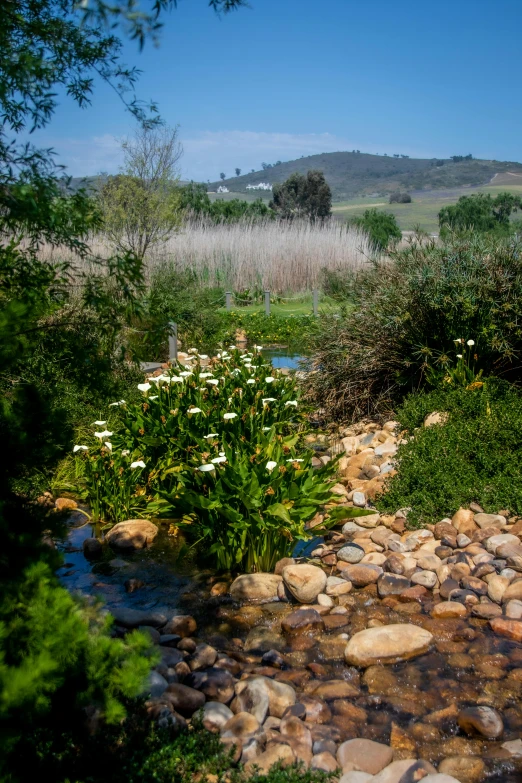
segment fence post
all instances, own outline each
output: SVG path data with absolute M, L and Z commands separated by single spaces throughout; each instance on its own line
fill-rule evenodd
M 265 290 L 264 294 L 265 302 L 265 315 L 270 316 L 270 291 Z
M 169 361 L 173 361 L 176 362 L 178 358 L 178 349 L 177 328 L 177 324 L 173 322 L 169 322 Z
M 231 292 L 225 292 L 225 298 L 226 310 L 229 311 L 230 311 L 231 307 Z
M 318 293 L 319 295 L 318 289 L 313 289 L 313 313 L 314 317 L 318 317 L 318 300 L 319 298 Z

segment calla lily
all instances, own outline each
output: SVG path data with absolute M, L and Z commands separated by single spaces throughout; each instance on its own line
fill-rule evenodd
M 251 385 L 256 383 L 255 379 L 248 379 L 246 382 L 246 383 Z
M 296 400 L 290 400 L 286 402 L 285 403 L 285 407 L 291 406 L 296 407 L 297 407 L 297 403 L 298 404 Z
M 226 462 L 226 456 L 218 456 L 218 457 L 211 460 L 211 463 L 216 464 L 220 464 Z
M 143 460 L 139 460 L 131 463 L 130 468 L 132 469 L 141 468 L 145 468 L 146 466 Z
M 199 374 L 200 379 L 204 379 L 208 378 L 213 377 L 213 373 L 209 372 L 204 372 Z
M 198 407 L 194 407 L 189 409 L 188 409 L 187 413 L 192 414 L 200 413 L 204 411 Z
M 137 387 L 140 391 L 145 392 L 146 392 L 151 388 L 151 384 L 149 383 L 144 383 L 142 384 L 138 384 Z
M 266 464 L 266 469 L 270 472 L 277 466 L 277 462 L 273 461 L 268 461 Z
M 457 354 L 457 358 L 462 359 L 463 357 L 463 355 L 461 354 Z
M 180 372 L 180 376 L 183 378 L 189 377 L 190 376 L 194 374 L 192 373 L 194 372 L 186 370 L 188 371 L 184 371 Z
M 130 450 L 126 449 L 121 451 L 121 456 L 128 456 L 130 454 Z
M 111 453 L 112 451 L 112 444 L 110 442 L 106 441 L 105 443 L 104 441 L 104 445 Z
M 265 379 L 266 384 L 267 383 L 271 383 L 275 381 L 275 378 L 271 376 L 267 376 Z
M 234 412 L 228 412 L 230 413 L 225 413 L 223 417 L 226 420 L 234 419 L 238 414 Z
M 206 463 L 198 467 L 198 470 L 202 472 L 207 472 L 215 470 L 215 468 L 214 464 L 210 463 Z
M 73 453 L 75 453 L 79 451 L 88 451 L 88 447 L 84 445 L 75 445 L 73 448 Z
M 276 398 L 263 398 L 262 401 L 263 405 L 265 405 L 268 403 L 277 401 L 276 400 Z
M 474 340 L 471 339 L 467 341 L 467 345 L 471 347 L 472 346 L 475 344 Z
M 204 439 L 209 439 L 214 437 L 218 437 L 218 434 L 216 433 L 211 433 L 202 437 L 204 437 Z
M 270 431 L 271 429 L 271 427 L 266 427 L 268 426 L 264 427 L 263 426 L 263 431 Z
M 172 376 L 168 378 L 168 383 L 172 384 L 175 383 L 183 383 L 183 377 L 177 376 Z M 191 374 L 193 373 L 188 373 Z
M 125 400 L 122 399 L 122 400 L 115 402 L 109 404 L 109 407 L 120 406 L 125 404 Z
M 158 395 L 152 395 L 154 396 L 149 396 L 148 400 L 154 400 L 158 399 Z
M 105 430 L 101 432 L 96 432 L 95 431 L 94 436 L 98 438 L 103 439 L 107 437 L 112 437 L 113 433 L 107 430 Z
M 188 351 L 189 354 L 196 354 L 197 356 L 198 350 L 196 348 L 190 348 Z
M 262 349 L 263 351 L 263 346 L 256 345 L 255 347 L 254 345 L 255 350 L 261 351 Z
M 101 420 L 93 422 L 95 423 L 93 424 L 97 426 L 102 426 L 106 424 L 108 422 L 104 421 L 99 421 Z
M 226 456 L 225 453 L 226 452 L 219 452 L 219 456 L 222 457 Z
M 203 360 L 204 360 L 208 359 L 208 355 L 203 354 L 199 354 L 199 358 Z
M 216 379 L 207 379 L 206 383 L 212 385 L 217 386 L 219 383 L 220 382 Z
M 287 460 L 285 460 L 289 463 L 300 463 L 304 462 L 304 459 L 298 458 L 292 458 Z
M 230 345 L 229 348 L 229 350 L 236 350 L 236 346 L 234 345 Z

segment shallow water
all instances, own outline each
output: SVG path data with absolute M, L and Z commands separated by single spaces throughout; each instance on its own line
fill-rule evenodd
M 373 586 L 342 596 L 347 612 L 342 625 L 314 636 L 302 636 L 290 641 L 281 633 L 281 620 L 297 607 L 282 603 L 238 607 L 226 596 L 211 599 L 208 591 L 217 578 L 209 570 L 201 570 L 179 540 L 169 537 L 163 527 L 151 549 L 129 554 L 105 552 L 101 560 L 90 562 L 83 556 L 82 541 L 93 534 L 91 525 L 71 526 L 66 540 L 57 543 L 64 554 L 65 565 L 58 571 L 62 583 L 70 590 L 102 599 L 108 608 L 124 607 L 193 615 L 198 623 L 198 636 L 239 661 L 244 671 L 261 673 L 292 684 L 302 699 L 326 680 L 339 680 L 350 685 L 349 692 L 328 700 L 331 716 L 315 731 L 333 734 L 338 742 L 358 736 L 392 744 L 410 758 L 413 752 L 437 765 L 444 757 L 476 755 L 486 761 L 486 779 L 494 783 L 521 783 L 522 762 L 503 758 L 502 742 L 522 737 L 522 645 L 494 635 L 486 622 L 477 618 L 434 620 L 429 615 L 430 605 L 411 603 L 388 607 L 379 599 Z M 370 624 L 411 623 L 425 627 L 434 634 L 434 647 L 428 654 L 394 666 L 375 666 L 363 671 L 345 665 L 343 657 L 345 641 L 339 634 L 352 635 Z M 455 723 L 455 708 L 482 704 L 497 708 L 503 716 L 505 734 L 498 742 L 466 737 Z M 276 648 L 286 656 L 287 666 L 281 670 L 268 668 L 260 661 L 263 651 Z M 139 579 L 145 584 L 131 594 L 125 591 L 125 580 Z M 449 710 L 447 718 L 435 715 L 439 710 Z
M 268 348 L 263 351 L 263 356 L 267 361 L 271 361 L 273 367 L 278 369 L 285 368 L 296 370 L 300 369 L 300 362 L 304 361 L 306 357 L 298 353 L 290 351 L 285 348 Z

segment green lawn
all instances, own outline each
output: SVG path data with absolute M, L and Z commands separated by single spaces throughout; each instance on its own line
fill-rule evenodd
M 311 314 L 313 311 L 312 294 L 306 294 L 301 297 L 288 297 L 290 298 L 271 302 L 270 311 L 271 315 L 275 315 L 286 318 L 293 316 L 299 316 Z M 264 314 L 265 310 L 264 301 L 245 306 L 236 306 L 232 298 L 232 306 L 231 310 L 239 314 L 248 315 L 255 313 Z M 319 312 L 328 313 L 338 312 L 340 308 L 340 303 L 324 295 L 320 295 L 319 300 Z M 227 312 L 223 306 L 218 312 Z

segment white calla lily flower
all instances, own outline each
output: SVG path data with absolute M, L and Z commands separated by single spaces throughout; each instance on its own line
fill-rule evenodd
M 109 404 L 109 407 L 120 406 L 126 404 L 124 399 Z
M 226 452 L 219 452 L 219 456 L 221 457 L 226 456 L 225 453 Z
M 141 468 L 145 468 L 146 466 L 144 461 L 142 460 L 138 460 L 133 462 L 132 462 L 130 466 L 131 469 Z
M 202 413 L 204 411 L 198 407 L 194 407 L 189 409 L 188 409 L 187 413 L 192 414 Z
M 203 354 L 199 354 L 199 358 L 203 360 L 207 360 L 208 359 L 208 355 Z
M 126 457 L 127 456 L 130 454 L 130 450 L 126 449 L 124 450 L 122 450 L 121 455 L 122 456 Z
M 180 376 L 183 378 L 186 378 L 194 374 L 192 373 L 194 372 L 188 370 L 180 372 Z
M 147 382 L 147 383 L 138 384 L 137 387 L 140 391 L 145 392 L 146 392 L 151 388 L 151 384 Z
M 189 354 L 197 354 L 198 352 L 199 351 L 195 348 L 190 348 L 188 351 Z
M 277 468 L 277 462 L 273 461 L 268 461 L 265 466 L 268 471 L 271 472 L 276 466 Z
M 255 349 L 259 351 L 263 350 L 263 346 L 257 345 L 253 347 L 255 348 Z
M 106 424 L 107 422 L 108 421 L 104 421 L 98 420 L 99 421 L 95 421 L 93 424 L 97 426 L 102 426 Z
M 234 345 L 230 345 L 229 348 L 229 350 L 236 350 L 236 346 Z
M 209 372 L 202 372 L 204 373 L 200 373 L 199 376 L 200 379 L 204 379 L 208 378 L 213 377 L 213 373 Z
M 252 385 L 256 383 L 255 379 L 249 379 L 245 382 L 248 384 Z
M 219 456 L 211 460 L 211 463 L 216 464 L 220 464 L 226 462 L 226 457 L 224 456 Z
M 289 463 L 300 463 L 304 462 L 304 459 L 298 458 L 293 458 L 285 460 Z
M 467 341 L 467 345 L 471 347 L 471 346 L 475 345 L 475 344 L 474 340 L 471 339 Z
M 267 376 L 265 379 L 266 384 L 267 383 L 271 383 L 275 381 L 276 380 L 275 378 L 271 376 Z
M 148 397 L 149 400 L 154 400 L 158 399 L 158 395 L 153 395 Z
M 298 406 L 297 400 L 290 400 L 286 402 L 285 403 L 285 407 L 291 406 L 296 407 Z
M 217 379 L 214 379 L 210 378 L 212 379 L 207 379 L 206 383 L 211 385 L 216 386 L 220 383 L 219 382 Z
M 198 470 L 202 472 L 207 472 L 215 470 L 215 468 L 214 464 L 210 463 L 206 463 L 198 467 Z
M 265 405 L 271 402 L 275 402 L 276 400 L 276 398 L 263 398 L 262 401 L 263 405 Z
M 105 441 L 107 442 L 104 442 L 104 446 L 111 452 L 112 452 L 112 445 L 109 441 Z
M 461 354 L 457 354 L 457 358 L 462 359 L 463 357 L 463 355 Z
M 96 432 L 95 431 L 94 436 L 102 440 L 107 437 L 111 437 L 114 433 L 107 430 L 105 430 L 101 432 Z
M 223 417 L 226 420 L 230 420 L 236 418 L 238 414 L 234 412 L 228 412 L 230 413 L 225 413 Z
M 271 427 L 265 426 L 264 428 L 263 426 L 263 431 L 270 431 L 271 429 Z
M 75 445 L 73 448 L 73 453 L 77 453 L 79 451 L 88 451 L 88 447 L 84 445 Z
M 214 437 L 218 437 L 218 434 L 216 433 L 211 433 L 204 436 L 203 435 L 204 439 L 209 439 Z

